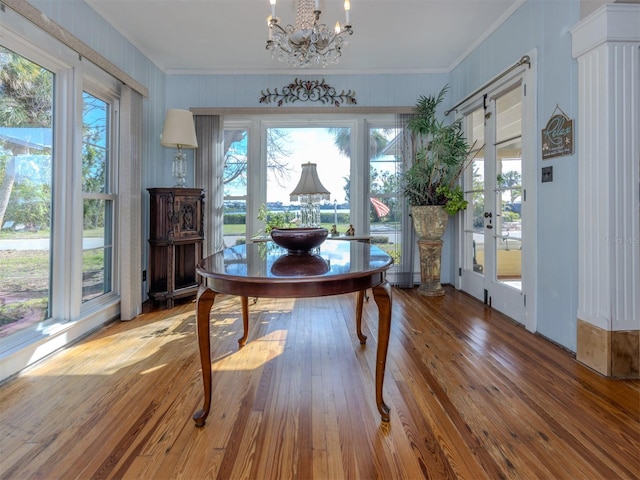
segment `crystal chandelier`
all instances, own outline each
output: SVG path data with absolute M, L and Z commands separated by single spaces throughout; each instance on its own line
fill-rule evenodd
M 298 0 L 295 25 L 287 25 L 283 28 L 280 24 L 280 20 L 276 15 L 275 10 L 276 0 L 270 0 L 271 8 L 271 14 L 267 19 L 269 31 L 269 38 L 265 47 L 272 52 L 272 57 L 285 62 L 294 67 L 325 66 L 331 63 L 338 63 L 342 48 L 348 44 L 347 39 L 353 33 L 349 18 L 350 6 L 350 0 L 344 0 L 345 17 L 346 22 L 342 27 L 338 21 L 333 30 L 326 25 L 320 22 L 319 0 Z

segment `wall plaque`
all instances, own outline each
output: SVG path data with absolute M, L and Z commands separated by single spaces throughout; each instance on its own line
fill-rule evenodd
M 300 101 L 304 101 L 319 102 L 323 104 L 332 104 L 338 108 L 341 104 L 352 105 L 357 104 L 354 91 L 350 90 L 346 92 L 343 90 L 338 94 L 335 88 L 326 83 L 324 79 L 320 81 L 316 80 L 301 80 L 296 78 L 293 82 L 282 87 L 280 92 L 276 87 L 272 93 L 269 88 L 265 91 L 261 91 L 260 103 L 268 104 L 273 102 L 280 106 L 286 103 L 294 103 Z
M 542 132 L 542 160 L 555 157 L 574 154 L 574 141 L 573 122 L 561 109 L 557 106 Z

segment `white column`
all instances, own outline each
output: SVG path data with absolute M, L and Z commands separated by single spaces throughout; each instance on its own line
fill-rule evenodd
M 608 3 L 582 20 L 571 30 L 573 56 L 578 62 L 578 102 L 577 135 L 579 215 L 578 224 L 578 331 L 577 356 L 579 360 L 605 375 L 638 377 L 640 322 L 640 61 L 640 4 Z

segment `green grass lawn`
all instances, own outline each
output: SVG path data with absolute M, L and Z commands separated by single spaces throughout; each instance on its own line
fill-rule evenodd
M 5 229 L 0 231 L 0 240 L 34 239 L 47 238 L 49 237 L 51 233 L 49 229 L 43 229 L 36 231 L 21 230 L 15 231 Z M 104 227 L 88 229 L 83 231 L 83 238 L 100 238 L 104 236 Z

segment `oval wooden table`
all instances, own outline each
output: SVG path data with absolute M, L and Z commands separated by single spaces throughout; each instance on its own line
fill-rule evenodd
M 216 294 L 228 294 L 241 296 L 244 333 L 238 341 L 241 348 L 246 343 L 249 332 L 248 298 L 298 298 L 326 296 L 357 292 L 356 311 L 356 331 L 361 344 L 366 343 L 367 337 L 362 334 L 361 327 L 363 303 L 366 289 L 371 289 L 378 308 L 379 323 L 375 379 L 375 393 L 377 406 L 383 421 L 389 421 L 389 408 L 384 402 L 382 392 L 390 332 L 392 300 L 391 289 L 386 279 L 386 272 L 394 262 L 390 256 L 378 247 L 363 243 L 345 240 L 325 242 L 309 255 L 290 255 L 272 242 L 252 243 L 231 247 L 204 259 L 197 266 L 197 273 L 203 277 L 196 300 L 196 316 L 198 341 L 204 388 L 204 407 L 193 415 L 196 426 L 203 427 L 211 408 L 212 390 L 212 379 L 210 333 L 210 313 Z

